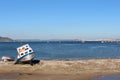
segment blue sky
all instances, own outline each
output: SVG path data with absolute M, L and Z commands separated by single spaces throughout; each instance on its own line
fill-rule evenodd
M 120 39 L 120 0 L 0 0 L 0 36 L 3 36 L 10 37 L 14 39 Z

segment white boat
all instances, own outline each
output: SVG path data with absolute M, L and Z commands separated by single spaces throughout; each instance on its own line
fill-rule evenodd
M 30 44 L 26 44 L 22 46 L 17 48 L 18 56 L 17 55 L 17 60 L 15 64 L 19 63 L 20 62 L 26 62 L 30 61 L 30 62 L 35 58 L 35 56 L 34 52 L 30 46 L 28 45 Z M 33 63 L 30 63 L 30 65 L 31 64 Z
M 6 62 L 7 61 L 14 61 L 14 57 L 12 56 L 3 56 L 2 59 L 2 61 Z

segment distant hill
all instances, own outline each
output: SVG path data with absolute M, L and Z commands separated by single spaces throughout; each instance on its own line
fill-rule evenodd
M 14 42 L 16 41 L 8 37 L 1 37 L 0 35 L 0 42 Z

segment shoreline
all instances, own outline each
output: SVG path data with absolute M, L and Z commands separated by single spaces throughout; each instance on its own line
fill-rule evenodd
M 31 66 L 28 64 L 22 64 L 14 65 L 14 62 L 4 62 L 0 61 L 0 80 L 2 75 L 2 77 L 6 76 L 9 76 L 13 74 L 15 75 L 15 77 L 10 79 L 15 80 L 23 80 L 27 79 L 32 80 L 91 80 L 93 78 L 105 75 L 112 74 L 120 74 L 120 59 L 116 58 L 118 59 L 97 59 L 81 60 L 40 60 L 40 63 L 38 64 L 33 65 L 35 66 Z

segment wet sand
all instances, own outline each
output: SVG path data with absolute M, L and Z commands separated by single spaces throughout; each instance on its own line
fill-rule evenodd
M 30 66 L 29 64 L 20 64 L 14 65 L 14 62 L 0 62 L 0 80 L 92 80 L 92 78 L 96 78 L 102 76 L 112 74 L 120 74 L 120 59 L 92 59 L 88 60 L 56 60 L 41 60 L 39 64 L 35 64 L 34 66 Z

